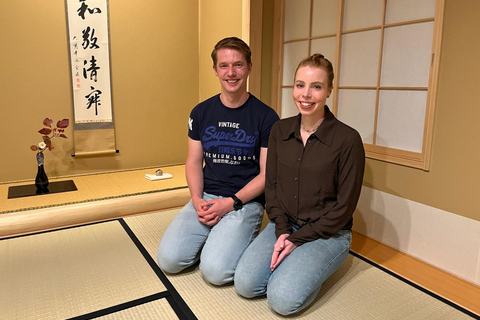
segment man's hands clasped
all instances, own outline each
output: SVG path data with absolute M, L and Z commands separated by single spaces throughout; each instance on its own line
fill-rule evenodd
M 198 220 L 202 223 L 209 226 L 213 226 L 217 224 L 221 219 L 224 215 L 233 210 L 233 199 L 229 198 L 219 198 L 206 201 L 208 200 L 200 199 L 194 200 L 193 204 L 197 211 Z

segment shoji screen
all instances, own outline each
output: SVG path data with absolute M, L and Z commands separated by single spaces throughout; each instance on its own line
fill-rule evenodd
M 280 91 L 277 99 L 281 101 L 281 116 L 286 117 L 298 114 L 291 97 L 294 71 L 299 61 L 312 53 L 322 53 L 331 61 L 335 68 L 334 92 L 327 103 L 340 120 L 357 129 L 362 137 L 368 157 L 398 163 L 428 170 L 437 78 L 444 0 L 284 0 L 280 9 L 281 23 L 281 53 Z

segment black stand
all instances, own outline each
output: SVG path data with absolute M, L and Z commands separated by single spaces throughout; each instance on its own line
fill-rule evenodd
M 13 186 L 9 187 L 8 195 L 8 199 L 40 195 L 57 193 L 73 191 L 78 190 L 73 180 L 68 180 L 66 181 L 50 182 L 47 189 L 37 189 L 36 184 L 29 185 Z

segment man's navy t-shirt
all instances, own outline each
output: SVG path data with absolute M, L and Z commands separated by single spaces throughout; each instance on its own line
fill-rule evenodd
M 214 96 L 198 104 L 192 111 L 190 115 L 188 136 L 194 140 L 201 141 L 204 155 L 204 192 L 225 197 L 229 197 L 233 195 L 259 174 L 260 170 L 259 162 L 260 158 L 260 148 L 268 146 L 269 134 L 272 126 L 279 118 L 275 111 L 250 94 L 246 102 L 238 108 L 228 108 L 220 101 L 220 95 Z M 263 204 L 262 199 L 255 199 Z

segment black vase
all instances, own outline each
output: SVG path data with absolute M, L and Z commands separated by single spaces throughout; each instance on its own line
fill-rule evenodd
M 35 180 L 35 185 L 37 188 L 37 193 L 48 193 L 49 191 L 48 189 L 49 181 L 44 169 L 44 154 L 42 153 L 37 153 L 36 157 L 38 166 L 38 169 L 37 174 Z

